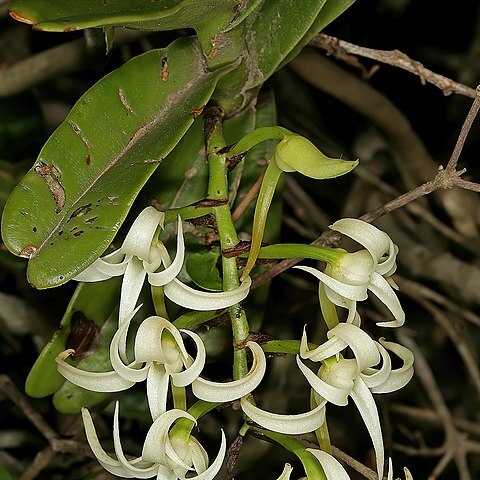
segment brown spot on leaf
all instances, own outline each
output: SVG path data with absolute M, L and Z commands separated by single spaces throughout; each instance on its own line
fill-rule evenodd
M 84 231 L 82 230 L 80 230 L 76 232 L 73 234 L 75 237 L 78 237 L 84 233 Z
M 91 224 L 95 222 L 97 220 L 98 216 L 96 216 L 85 220 L 86 225 L 87 224 Z
M 168 63 L 168 59 L 167 57 L 163 57 L 161 63 L 161 70 L 160 77 L 162 81 L 167 81 L 169 77 Z
M 91 211 L 91 203 L 89 203 L 78 208 L 71 214 L 68 221 L 72 220 L 72 219 L 85 214 Z
M 18 13 L 14 11 L 10 10 L 9 13 L 12 18 L 20 22 L 32 25 L 36 22 L 35 21 L 29 18 L 25 17 Z
M 194 108 L 192 111 L 193 117 L 195 119 L 199 116 L 200 116 L 203 111 L 204 110 L 206 105 L 204 105 L 198 108 Z
M 25 258 L 30 258 L 35 254 L 37 249 L 35 245 L 30 244 L 28 245 L 27 245 L 20 251 L 19 256 Z
M 65 204 L 66 198 L 65 191 L 60 181 L 61 177 L 61 173 L 56 167 L 47 165 L 41 160 L 34 168 L 34 172 L 40 176 L 44 179 L 53 197 L 55 204 L 55 210 L 58 214 L 63 208 Z
M 72 25 L 68 25 L 70 26 L 66 26 L 63 31 L 66 33 L 71 32 L 72 32 L 76 31 L 76 27 Z
M 161 163 L 163 160 L 163 158 L 158 158 L 156 159 L 148 159 L 144 160 L 144 163 Z
M 85 163 L 88 165 L 90 165 L 91 161 L 90 153 L 89 155 L 88 153 L 85 157 Z

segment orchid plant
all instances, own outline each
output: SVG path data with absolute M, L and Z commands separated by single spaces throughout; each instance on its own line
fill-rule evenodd
M 352 253 L 332 246 L 275 243 L 263 246 L 282 177 L 295 173 L 323 182 L 350 173 L 360 161 L 327 157 L 311 140 L 275 124 L 273 103 L 264 118 L 252 102 L 265 78 L 306 42 L 318 23 L 301 23 L 292 2 L 214 2 L 212 25 L 201 1 L 198 16 L 189 9 L 188 21 L 181 20 L 186 0 L 175 2 L 180 10 L 145 11 L 122 14 L 120 24 L 142 29 L 194 27 L 199 39 L 180 38 L 165 49 L 134 59 L 85 95 L 44 149 L 38 162 L 13 193 L 3 216 L 4 244 L 17 255 L 29 258 L 29 280 L 41 289 L 72 281 L 80 282 L 63 332 L 76 333 L 71 317 L 82 301 L 89 305 L 88 291 L 105 292 L 96 296 L 95 307 L 104 306 L 113 322 L 83 325 L 79 342 L 70 343 L 60 335 L 49 344 L 31 373 L 27 388 L 33 396 L 61 392 L 63 379 L 86 400 L 80 405 L 87 440 L 98 462 L 111 474 L 125 478 L 138 478 L 214 480 L 222 467 L 233 431 L 216 431 L 220 446 L 212 457 L 191 432 L 216 406 L 233 406 L 239 421 L 238 437 L 257 436 L 280 444 L 299 459 L 309 480 L 344 480 L 350 478 L 343 465 L 333 456 L 327 424 L 330 404 L 346 407 L 352 398 L 370 436 L 376 459 L 377 476 L 383 478 L 385 457 L 380 417 L 373 394 L 391 393 L 405 386 L 413 376 L 413 355 L 407 348 L 382 338 L 374 340 L 361 325 L 358 305 L 372 293 L 384 304 L 392 317 L 377 323 L 378 327 L 401 327 L 406 320 L 393 282 L 398 249 L 386 232 L 355 218 L 338 219 L 330 228 L 364 247 Z M 327 327 L 326 338 L 320 345 L 309 344 L 305 329 L 301 339 L 275 338 L 276 353 L 296 355 L 298 377 L 306 379 L 303 398 L 311 398 L 302 413 L 284 414 L 262 409 L 262 380 L 269 375 L 269 338 L 252 331 L 248 305 L 255 294 L 251 276 L 260 270 L 257 261 L 296 258 L 325 262 L 324 269 L 307 265 L 296 267 L 319 280 L 319 306 Z M 96 431 L 91 412 L 109 394 L 142 390 L 149 413 L 149 426 L 140 445 L 141 454 L 134 459 L 124 453 L 119 413 L 123 393 L 115 404 L 113 416 L 113 453 L 104 449 Z M 297 36 L 290 46 L 249 72 L 254 45 L 239 44 L 239 38 L 261 39 L 262 21 L 288 22 L 273 9 L 273 3 L 290 9 L 289 30 Z M 172 171 L 182 170 L 175 165 L 191 165 L 181 171 L 180 185 L 168 202 L 159 191 L 147 207 L 139 196 L 131 217 L 126 217 L 142 186 L 164 157 Z M 208 362 L 216 355 L 201 326 L 212 328 L 221 323 L 231 325 L 233 363 L 225 381 L 212 380 Z M 112 116 L 106 115 L 104 131 L 112 132 L 108 148 L 89 140 L 100 133 L 83 120 L 93 97 L 113 91 Z M 78 20 L 78 28 L 105 26 L 95 9 L 81 14 L 39 19 L 42 28 L 57 28 Z M 330 2 L 311 2 L 311 16 L 322 25 L 352 3 L 347 1 L 339 7 Z M 53 208 L 38 227 L 29 225 L 42 201 L 25 200 L 24 191 L 34 191 Z M 69 158 L 53 167 L 44 162 L 65 137 L 74 145 L 61 151 Z M 70 152 L 80 153 L 88 173 L 73 175 L 68 166 Z M 35 10 L 28 0 L 16 0 L 11 4 L 26 18 Z M 308 448 L 297 435 L 315 433 L 319 448 Z M 289 480 L 293 469 L 288 463 L 277 480 Z M 71 396 L 55 403 L 72 412 Z M 252 214 L 238 220 L 258 193 Z M 185 184 L 200 197 L 186 201 Z M 392 368 L 391 353 L 403 363 L 399 368 Z M 139 95 L 140 77 L 150 86 Z M 250 170 L 260 179 L 256 182 L 246 182 Z M 330 6 L 325 18 L 320 15 L 323 4 Z M 212 96 L 214 106 L 202 110 Z M 235 455 L 229 452 L 228 465 L 234 463 Z M 314 371 L 304 362 L 319 363 Z M 391 460 L 387 475 L 393 476 Z

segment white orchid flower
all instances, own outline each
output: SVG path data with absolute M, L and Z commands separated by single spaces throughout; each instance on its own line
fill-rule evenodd
M 320 294 L 324 293 L 331 302 L 340 307 L 347 308 L 349 312 L 347 322 L 352 323 L 356 310 L 356 303 L 367 299 L 367 290 L 372 292 L 390 310 L 395 320 L 377 323 L 379 326 L 390 327 L 398 327 L 404 324 L 405 314 L 391 285 L 395 285 L 389 277 L 396 271 L 396 256 L 399 249 L 392 241 L 387 234 L 372 225 L 357 219 L 347 218 L 336 221 L 330 228 L 351 238 L 366 248 L 356 252 L 340 254 L 338 260 L 329 263 L 323 272 L 311 267 L 302 266 L 294 267 L 310 273 L 320 280 Z
M 187 478 L 194 480 L 213 480 L 222 466 L 226 451 L 226 440 L 222 429 L 222 438 L 218 454 L 210 466 L 207 453 L 198 441 L 190 435 L 187 440 L 174 437 L 169 431 L 174 422 L 181 418 L 187 418 L 196 424 L 196 419 L 183 410 L 174 409 L 166 412 L 159 416 L 154 422 L 147 433 L 141 456 L 131 460 L 126 458 L 121 444 L 119 428 L 119 409 L 117 401 L 114 414 L 113 439 L 116 459 L 112 457 L 101 447 L 90 413 L 86 408 L 82 409 L 82 414 L 87 440 L 94 454 L 101 465 L 110 473 L 125 478 L 151 478 L 156 476 L 158 480 L 185 480 L 187 473 L 194 471 L 198 474 Z
M 317 403 L 324 399 L 336 405 L 345 406 L 348 402 L 348 397 L 352 398 L 360 413 L 372 440 L 376 455 L 377 463 L 377 471 L 380 479 L 383 473 L 384 461 L 384 451 L 381 427 L 377 408 L 372 393 L 386 393 L 395 391 L 406 385 L 413 376 L 413 355 L 410 350 L 400 345 L 380 339 L 380 343 L 373 340 L 362 330 L 356 325 L 345 323 L 340 323 L 327 332 L 328 341 L 313 350 L 309 350 L 305 331 L 302 337 L 299 357 L 317 362 L 324 362 L 316 374 L 303 364 L 297 355 L 297 364 L 316 394 Z M 402 366 L 397 369 L 392 369 L 390 357 L 388 351 L 395 353 L 403 362 Z M 353 351 L 354 359 L 344 359 L 340 352 L 348 347 Z M 381 362 L 381 368 L 373 368 Z
M 57 369 L 69 381 L 83 388 L 99 392 L 115 392 L 127 389 L 138 382 L 147 380 L 147 397 L 153 421 L 166 411 L 166 407 L 169 381 L 177 387 L 184 387 L 191 384 L 200 374 L 204 367 L 206 354 L 204 345 L 201 339 L 196 333 L 183 329 L 179 330 L 171 323 L 162 317 L 154 316 L 145 319 L 140 325 L 135 337 L 134 356 L 133 362 L 127 364 L 122 360 L 126 357 L 125 346 L 122 341 L 126 336 L 132 315 L 129 320 L 124 323 L 116 332 L 110 345 L 110 358 L 113 369 L 111 372 L 87 372 L 69 364 L 64 360 L 74 351 L 68 350 L 57 356 Z M 195 359 L 188 354 L 180 332 L 184 333 L 192 338 L 196 346 L 197 353 Z
M 266 359 L 263 350 L 257 343 L 249 341 L 246 345 L 252 353 L 253 357 L 252 366 L 246 376 L 240 379 L 229 382 L 222 383 L 210 381 L 199 377 L 193 381 L 192 386 L 193 393 L 198 399 L 210 402 L 223 403 L 233 401 L 241 398 L 250 393 L 259 385 L 262 380 L 266 370 Z
M 124 275 L 121 291 L 121 297 L 119 311 L 119 325 L 121 325 L 134 309 L 142 288 L 146 275 L 151 286 L 165 286 L 164 293 L 170 300 L 179 305 L 194 310 L 216 310 L 229 307 L 243 300 L 248 294 L 251 283 L 250 277 L 236 289 L 228 292 L 205 292 L 196 290 L 184 284 L 176 278 L 182 269 L 185 256 L 185 247 L 183 235 L 182 223 L 179 216 L 177 230 L 177 249 L 175 258 L 172 262 L 168 252 L 162 242 L 155 238 L 158 227 L 163 228 L 164 213 L 158 211 L 153 207 L 146 207 L 139 215 L 132 225 L 121 247 L 117 250 L 97 260 L 77 276 L 75 280 L 86 282 L 93 282 L 105 280 L 115 276 Z M 164 270 L 158 271 L 163 264 Z

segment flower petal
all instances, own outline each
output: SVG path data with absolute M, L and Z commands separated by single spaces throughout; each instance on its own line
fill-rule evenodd
M 76 276 L 74 280 L 85 282 L 93 282 L 106 280 L 114 276 L 122 275 L 125 271 L 128 262 L 131 258 L 131 256 L 126 256 L 119 250 L 116 251 L 96 260 L 88 267 Z
M 308 350 L 308 342 L 305 327 L 304 328 L 300 345 L 300 357 L 303 359 L 308 359 L 315 362 L 319 362 L 336 355 L 348 346 L 346 342 L 341 339 L 337 337 L 331 338 L 318 347 L 313 350 Z
M 221 431 L 222 436 L 220 448 L 218 453 L 215 459 L 209 467 L 203 472 L 198 475 L 193 477 L 189 477 L 189 480 L 214 480 L 217 474 L 221 469 L 226 452 L 226 440 L 225 435 L 223 429 Z
M 241 379 L 230 382 L 222 383 L 209 381 L 199 377 L 192 384 L 192 389 L 193 393 L 198 399 L 211 402 L 229 402 L 241 398 L 254 390 L 260 383 L 266 371 L 266 360 L 265 355 L 261 347 L 256 342 L 247 342 L 246 345 L 251 351 L 253 355 L 253 360 L 251 368 L 247 375 Z
M 82 416 L 87 440 L 91 449 L 101 466 L 106 470 L 114 475 L 126 478 L 134 478 L 135 476 L 127 471 L 119 461 L 110 457 L 101 446 L 90 414 L 86 408 L 82 408 Z
M 328 228 L 348 236 L 367 249 L 374 258 L 375 262 L 377 264 L 384 254 L 390 251 L 390 247 L 391 241 L 387 234 L 370 224 L 361 220 L 353 218 L 345 218 L 337 221 Z
M 290 480 L 290 476 L 293 470 L 293 469 L 290 464 L 286 463 L 282 472 L 278 478 L 276 479 L 279 480 Z
M 206 352 L 204 344 L 200 337 L 195 333 L 184 329 L 180 330 L 190 336 L 196 344 L 197 352 L 195 359 L 191 365 L 183 371 L 178 373 L 172 372 L 170 374 L 173 384 L 178 387 L 184 387 L 190 384 L 199 377 L 204 367 L 206 359 Z
M 113 336 L 110 346 L 110 360 L 114 370 L 119 377 L 129 382 L 135 383 L 140 382 L 146 379 L 150 365 L 147 364 L 142 367 L 141 364 L 135 361 L 127 365 L 124 362 L 121 357 L 121 353 L 125 346 L 122 347 L 121 342 L 126 339 L 126 335 L 130 324 L 130 320 L 123 324 Z
M 106 393 L 122 391 L 131 387 L 134 383 L 119 376 L 115 371 L 105 372 L 91 372 L 79 369 L 67 363 L 65 360 L 75 352 L 72 348 L 59 354 L 55 359 L 59 373 L 72 383 L 76 385 L 91 391 L 102 392 Z
M 201 311 L 218 310 L 229 307 L 243 300 L 248 295 L 251 284 L 251 278 L 247 276 L 247 279 L 237 288 L 233 290 L 222 292 L 207 292 L 196 290 L 184 284 L 176 279 L 164 286 L 164 293 L 170 300 L 178 305 L 194 310 Z
M 163 286 L 167 284 L 177 277 L 183 266 L 185 255 L 185 248 L 182 225 L 180 216 L 178 220 L 177 237 L 177 246 L 176 255 L 172 263 L 168 252 L 163 244 L 158 245 L 161 257 L 165 267 L 165 270 L 158 272 L 151 272 L 147 270 L 149 283 L 154 286 Z
M 343 406 L 348 405 L 348 396 L 352 388 L 341 388 L 333 386 L 329 384 L 320 378 L 306 366 L 300 360 L 299 356 L 296 357 L 298 366 L 313 389 L 323 398 L 336 405 Z
M 394 291 L 388 282 L 378 273 L 374 272 L 371 276 L 370 284 L 368 288 L 382 303 L 384 303 L 393 315 L 395 320 L 377 323 L 378 326 L 387 327 L 399 327 L 403 325 L 405 321 L 405 314 L 397 297 Z
M 146 274 L 143 268 L 142 262 L 138 258 L 133 257 L 128 264 L 124 274 L 121 291 L 119 310 L 119 325 L 122 325 L 134 310 L 142 288 Z
M 297 266 L 292 268 L 303 270 L 313 275 L 325 285 L 343 297 L 347 299 L 359 301 L 365 300 L 368 296 L 367 293 L 367 289 L 365 285 L 349 285 L 339 281 L 314 268 L 306 266 Z M 329 292 L 326 289 L 327 297 Z
M 377 346 L 370 336 L 360 328 L 352 324 L 346 323 L 340 323 L 326 333 L 329 339 L 336 337 L 341 339 L 350 347 L 353 352 L 358 365 L 358 372 L 362 371 L 366 368 L 376 365 L 380 362 L 380 355 Z
M 381 355 L 382 359 L 382 365 L 380 369 L 371 368 L 367 368 L 363 370 L 360 374 L 360 376 L 370 390 L 384 383 L 390 375 L 391 371 L 391 360 L 387 350 L 379 343 L 376 342 L 377 347 Z
M 169 382 L 169 375 L 165 370 L 164 366 L 153 363 L 150 367 L 148 371 L 146 386 L 147 392 L 147 397 L 150 411 L 153 421 L 154 421 L 162 414 L 166 412 L 166 408 Z
M 350 395 L 355 403 L 371 437 L 376 457 L 377 471 L 378 477 L 382 479 L 384 466 L 384 450 L 382 432 L 377 408 L 371 392 L 361 378 L 357 378 L 355 381 L 354 387 Z
M 242 398 L 241 403 L 242 411 L 252 420 L 259 425 L 265 428 L 278 433 L 293 435 L 302 434 L 314 431 L 320 427 L 325 421 L 325 407 L 326 401 L 324 401 L 312 410 L 305 413 L 292 415 L 278 414 L 263 410 L 250 403 L 246 398 Z
M 115 405 L 113 428 L 113 437 L 115 453 L 118 459 L 124 468 L 136 478 L 150 478 L 156 475 L 158 469 L 156 464 L 151 462 L 146 462 L 140 457 L 133 460 L 127 460 L 123 452 L 121 444 L 119 428 L 119 402 L 117 401 Z M 138 467 L 139 464 L 143 466 Z
M 334 457 L 323 451 L 317 449 L 313 449 L 307 448 L 306 450 L 312 454 L 319 462 L 326 476 L 327 480 L 351 480 L 344 468 Z
M 143 460 L 158 463 L 163 465 L 167 465 L 167 459 L 165 451 L 166 442 L 170 428 L 177 419 L 182 418 L 187 418 L 196 424 L 195 418 L 187 412 L 177 409 L 172 409 L 167 411 L 155 420 L 148 431 L 146 436 L 142 452 L 142 456 Z
M 125 254 L 133 255 L 143 260 L 148 260 L 149 258 L 150 247 L 154 237 L 157 227 L 163 225 L 165 214 L 157 210 L 153 207 L 149 206 L 144 209 L 138 216 L 133 223 L 124 241 L 120 250 Z
M 403 366 L 397 369 L 391 370 L 390 374 L 384 382 L 377 386 L 371 389 L 372 393 L 389 393 L 403 388 L 411 379 L 414 373 L 414 355 L 408 348 L 393 342 L 388 342 L 380 338 L 380 342 L 385 348 L 394 353 L 403 361 Z

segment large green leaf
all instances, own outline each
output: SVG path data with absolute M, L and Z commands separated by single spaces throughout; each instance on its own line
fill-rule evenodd
M 244 48 L 241 65 L 221 80 L 218 85 L 215 95 L 216 100 L 230 112 L 246 106 L 252 100 L 260 86 L 272 75 L 298 43 L 302 41 L 316 19 L 325 3 L 325 0 L 303 0 L 300 8 L 297 2 L 289 0 L 277 0 L 264 2 L 261 7 L 251 14 L 244 23 L 246 31 Z
M 158 164 L 173 148 L 193 122 L 196 112 L 206 104 L 222 71 L 209 72 L 201 50 L 194 39 L 186 38 L 175 41 L 165 49 L 151 51 L 133 59 L 101 80 L 82 96 L 65 120 L 50 138 L 42 150 L 35 164 L 11 194 L 4 211 L 2 221 L 3 242 L 12 253 L 29 259 L 27 274 L 30 283 L 37 288 L 47 288 L 62 284 L 84 269 L 107 248 L 125 217 L 139 191 Z M 168 76 L 164 73 L 168 63 Z
M 231 51 L 228 61 L 232 61 L 240 54 L 240 50 L 232 52 L 232 42 L 224 42 L 221 37 L 223 32 L 239 24 L 259 2 L 259 0 L 239 2 L 235 0 L 165 0 L 161 1 L 131 0 L 127 2 L 123 0 L 64 0 L 13 0 L 9 7 L 11 15 L 19 21 L 33 24 L 35 29 L 47 31 L 59 32 L 96 27 L 120 26 L 144 30 L 160 31 L 192 28 L 196 30 L 205 54 L 213 59 L 222 49 Z

